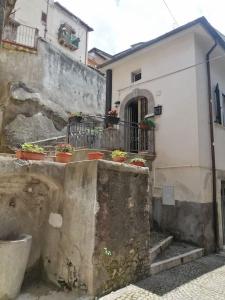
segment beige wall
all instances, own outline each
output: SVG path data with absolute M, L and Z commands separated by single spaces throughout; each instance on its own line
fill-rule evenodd
M 196 75 L 195 68 L 184 69 L 195 63 L 195 40 L 193 32 L 187 30 L 186 34 L 179 34 L 152 47 L 141 51 L 116 63 L 113 67 L 113 103 L 118 100 L 123 101 L 127 95 L 135 89 L 145 89 L 149 91 L 153 94 L 155 105 L 163 105 L 163 114 L 155 118 L 156 122 L 156 158 L 153 165 L 155 194 L 161 196 L 162 189 L 163 185 L 173 185 L 175 188 L 175 199 L 182 201 L 203 201 L 202 194 L 199 189 L 199 185 L 201 181 L 200 169 L 196 169 L 199 165 L 198 121 L 197 110 Z M 131 72 L 139 69 L 142 69 L 142 80 L 133 84 L 131 82 Z M 179 72 L 175 71 L 185 69 Z
M 53 4 L 53 0 L 50 0 L 48 15 L 47 28 L 47 40 L 50 41 L 62 51 L 74 59 L 86 63 L 87 46 L 88 38 L 88 33 L 87 28 L 82 25 L 81 23 L 70 16 L 62 10 Z M 34 0 L 30 1 L 24 0 L 18 0 L 16 6 L 16 10 L 15 19 L 19 21 L 22 24 L 33 27 L 39 29 L 39 33 L 41 37 L 44 37 L 45 31 L 45 26 L 41 20 L 42 12 L 47 12 L 47 0 Z M 71 51 L 58 43 L 58 30 L 61 24 L 67 23 L 73 28 L 74 28 L 78 36 L 81 40 L 79 46 L 79 50 Z
M 202 64 L 196 68 L 197 80 L 198 105 L 199 141 L 200 154 L 199 158 L 202 169 L 202 188 L 205 201 L 212 201 L 211 176 L 211 158 L 210 145 L 209 124 L 208 101 L 207 87 L 206 64 Z M 225 145 L 225 126 L 214 123 L 215 153 L 216 158 L 217 180 L 217 192 L 218 210 L 220 229 L 220 243 L 224 244 L 225 242 L 222 237 L 222 227 L 221 194 L 221 180 L 225 180 L 225 157 L 224 153 Z M 221 101 L 222 99 L 222 93 L 225 93 L 225 73 L 224 52 L 218 45 L 217 48 L 212 52 L 210 65 L 211 69 L 212 98 L 214 103 L 215 95 L 214 93 L 217 82 L 219 84 L 221 95 Z M 204 61 L 206 54 L 213 45 L 214 43 L 213 39 L 203 39 L 202 36 L 196 35 L 195 39 L 196 61 Z M 214 121 L 215 119 L 215 109 L 213 105 Z
M 211 183 L 211 155 L 210 151 L 207 79 L 205 56 L 207 52 L 213 44 L 213 40 L 202 27 L 197 26 L 193 29 L 183 32 L 127 57 L 111 66 L 113 71 L 113 103 L 119 100 L 123 102 L 127 95 L 136 89 L 146 89 L 153 94 L 155 105 L 163 105 L 163 115 L 156 117 L 156 158 L 154 164 L 154 180 L 155 194 L 161 196 L 163 185 L 171 185 L 175 187 L 175 199 L 182 201 L 191 201 L 205 203 L 212 202 Z M 225 146 L 225 127 L 215 125 L 216 157 L 217 170 L 225 170 L 224 150 Z M 218 60 L 212 63 L 212 85 L 213 89 L 218 81 L 221 89 L 225 92 L 225 65 Z M 131 83 L 131 72 L 142 69 L 142 79 L 135 83 Z M 216 56 L 221 55 L 221 48 L 212 55 Z M 175 71 L 185 69 L 179 72 Z

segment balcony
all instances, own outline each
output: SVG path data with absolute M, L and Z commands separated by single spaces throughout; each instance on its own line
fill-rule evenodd
M 37 43 L 39 35 L 39 33 L 38 29 L 28 26 L 20 24 L 20 23 L 13 19 L 11 19 L 8 25 L 4 28 L 3 35 L 3 42 L 24 47 L 36 50 L 37 48 Z
M 75 32 L 70 26 L 66 24 L 62 24 L 59 29 L 58 34 L 58 39 L 59 43 L 65 47 L 69 48 L 72 51 L 74 51 L 78 49 L 79 48 L 80 38 L 76 37 L 76 33 Z
M 155 137 L 154 128 L 140 128 L 139 124 L 135 123 L 131 123 L 119 120 L 118 119 L 118 124 L 113 124 L 109 123 L 107 117 L 93 116 L 79 118 L 73 117 L 69 119 L 67 136 L 68 138 L 68 142 L 76 148 L 100 149 L 105 150 L 113 150 L 118 149 L 133 153 L 142 153 L 150 155 L 155 156 Z

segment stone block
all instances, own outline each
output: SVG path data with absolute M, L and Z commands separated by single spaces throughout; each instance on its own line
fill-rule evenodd
M 200 248 L 200 249 L 193 250 L 185 254 L 181 255 L 181 259 L 183 264 L 190 262 L 203 256 L 204 254 L 204 249 Z
M 177 266 L 181 265 L 181 257 L 179 256 L 180 257 L 175 257 L 165 260 L 154 263 L 151 266 L 151 275 L 157 274 L 158 273 L 172 268 Z

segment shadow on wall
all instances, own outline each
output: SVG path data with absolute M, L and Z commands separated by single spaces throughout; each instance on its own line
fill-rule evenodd
M 8 240 L 23 233 L 30 234 L 32 237 L 32 247 L 30 257 L 28 264 L 28 277 L 40 277 L 41 269 L 41 261 L 46 245 L 46 240 L 48 233 L 48 219 L 51 211 L 59 211 L 61 200 L 59 196 L 59 186 L 57 187 L 53 184 L 51 185 L 46 182 L 45 178 L 39 178 L 35 176 L 25 176 L 27 175 L 20 176 L 17 175 L 13 176 L 0 177 L 0 196 L 1 202 L 0 215 L 1 213 L 0 222 L 0 240 Z M 57 245 L 57 240 L 55 242 Z

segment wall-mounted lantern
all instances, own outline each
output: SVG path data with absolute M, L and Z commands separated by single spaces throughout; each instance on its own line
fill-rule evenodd
M 118 108 L 120 105 L 120 101 L 115 101 L 117 102 L 114 102 L 115 107 Z
M 162 114 L 162 105 L 157 105 L 159 106 L 154 107 L 154 115 L 157 116 Z

